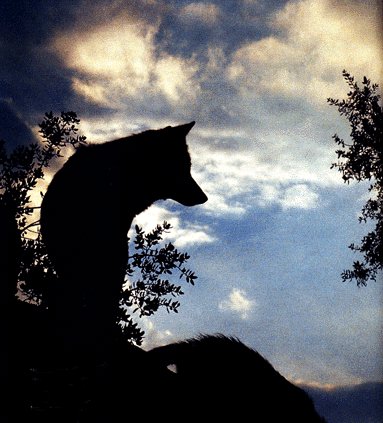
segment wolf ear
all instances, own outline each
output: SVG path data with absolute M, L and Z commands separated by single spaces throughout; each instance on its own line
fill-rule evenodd
M 192 122 L 185 124 L 180 125 L 172 128 L 172 129 L 176 131 L 181 135 L 186 136 L 190 131 L 195 124 L 195 121 L 192 121 Z

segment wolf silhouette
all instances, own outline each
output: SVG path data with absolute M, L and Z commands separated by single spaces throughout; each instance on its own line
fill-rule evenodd
M 206 195 L 191 176 L 191 161 L 185 137 L 196 122 L 181 125 L 155 130 L 150 130 L 113 141 L 85 146 L 77 150 L 54 176 L 43 199 L 41 210 L 41 234 L 49 255 L 58 275 L 58 282 L 51 296 L 51 308 L 55 314 L 53 318 L 57 326 L 57 333 L 65 342 L 74 344 L 103 343 L 116 328 L 115 322 L 120 292 L 124 278 L 128 254 L 127 247 L 127 233 L 135 216 L 159 199 L 172 199 L 186 206 L 193 206 L 207 201 Z
M 183 398 L 188 398 L 188 417 L 199 417 L 203 415 L 206 420 L 216 421 L 223 420 L 265 422 L 325 423 L 324 419 L 318 415 L 310 398 L 305 391 L 291 383 L 275 370 L 271 364 L 257 352 L 242 343 L 239 339 L 218 334 L 219 335 L 203 335 L 198 337 L 152 349 L 148 353 L 152 361 L 164 366 L 175 365 L 177 377 L 177 392 L 181 393 L 180 404 Z

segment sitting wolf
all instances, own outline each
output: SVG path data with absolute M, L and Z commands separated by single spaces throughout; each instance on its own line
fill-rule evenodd
M 53 293 L 52 306 L 58 336 L 68 344 L 102 343 L 115 329 L 116 314 L 127 262 L 127 234 L 133 218 L 157 200 L 172 199 L 186 206 L 191 206 L 204 203 L 207 197 L 190 174 L 191 162 L 185 137 L 196 122 L 145 132 L 109 142 L 81 147 L 54 176 L 43 199 L 41 210 L 41 234 L 51 260 L 59 276 L 59 282 Z

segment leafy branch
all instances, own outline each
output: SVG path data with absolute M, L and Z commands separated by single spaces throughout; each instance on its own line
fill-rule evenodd
M 3 207 L 7 208 L 17 221 L 21 246 L 19 260 L 19 287 L 23 292 L 23 297 L 33 303 L 43 302 L 47 297 L 47 291 L 49 284 L 57 277 L 49 260 L 45 247 L 42 242 L 39 230 L 39 220 L 32 220 L 34 211 L 41 207 L 31 204 L 31 192 L 36 189 L 38 182 L 44 179 L 44 168 L 48 167 L 53 160 L 61 157 L 61 151 L 64 146 L 72 145 L 75 149 L 84 144 L 86 137 L 77 135 L 78 129 L 76 125 L 80 122 L 75 112 L 62 112 L 60 116 L 54 116 L 52 112 L 45 114 L 44 119 L 39 125 L 42 142 L 18 146 L 8 155 L 4 141 L 0 141 L 0 201 Z
M 352 143 L 347 143 L 336 134 L 332 138 L 341 148 L 335 151 L 339 160 L 332 164 L 331 168 L 337 168 L 341 172 L 344 182 L 349 183 L 352 179 L 358 182 L 367 180 L 371 181 L 368 191 L 372 194 L 362 209 L 359 219 L 359 223 L 375 222 L 375 229 L 362 238 L 360 245 L 350 244 L 349 249 L 363 254 L 363 261 L 354 261 L 352 269 L 343 271 L 342 276 L 342 281 L 355 280 L 358 286 L 365 286 L 368 280 L 375 281 L 378 273 L 383 267 L 383 224 L 382 220 L 383 202 L 383 113 L 377 84 L 372 84 L 368 78 L 364 77 L 362 82 L 363 86 L 359 86 L 352 75 L 343 70 L 343 75 L 350 89 L 346 100 L 341 100 L 329 98 L 327 103 L 337 107 L 340 115 L 347 118 L 351 126 L 350 136 Z
M 194 272 L 185 267 L 187 260 L 191 257 L 186 253 L 179 252 L 172 243 L 168 243 L 161 247 L 160 243 L 165 233 L 169 232 L 171 225 L 165 220 L 162 225 L 157 225 L 153 231 L 146 233 L 139 226 L 135 225 L 135 237 L 133 242 L 135 251 L 129 258 L 127 266 L 127 280 L 126 287 L 122 293 L 121 306 L 124 310 L 130 310 L 134 313 L 139 312 L 139 317 L 150 316 L 157 312 L 160 307 L 164 307 L 168 313 L 173 312 L 177 313 L 180 303 L 176 298 L 184 294 L 180 285 L 171 282 L 168 277 L 176 271 L 179 275 L 179 279 L 185 279 L 187 283 L 194 284 L 197 277 Z M 122 327 L 126 329 L 126 321 L 131 326 L 133 317 L 126 311 Z

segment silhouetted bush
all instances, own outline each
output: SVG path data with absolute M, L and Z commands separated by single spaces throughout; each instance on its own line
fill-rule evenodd
M 371 196 L 362 209 L 359 222 L 376 222 L 374 230 L 370 232 L 362 238 L 360 245 L 352 244 L 348 247 L 355 252 L 360 252 L 363 256 L 363 261 L 354 261 L 352 269 L 344 270 L 342 274 L 342 281 L 355 280 L 358 286 L 365 286 L 369 280 L 376 281 L 378 272 L 383 268 L 383 125 L 383 111 L 380 101 L 377 84 L 372 84 L 368 78 L 364 77 L 362 82 L 363 86 L 359 86 L 352 75 L 343 70 L 343 75 L 350 89 L 346 100 L 328 99 L 329 104 L 337 107 L 340 114 L 348 119 L 351 127 L 351 143 L 346 142 L 336 134 L 332 137 L 340 147 L 336 152 L 339 160 L 333 164 L 331 168 L 337 168 L 342 174 L 342 178 L 346 184 L 353 180 L 358 182 L 365 181 L 371 181 L 369 189 Z

